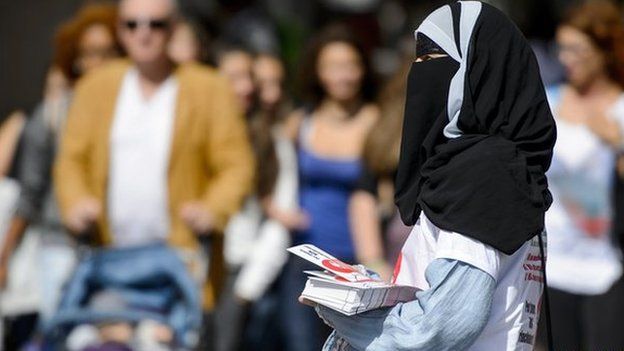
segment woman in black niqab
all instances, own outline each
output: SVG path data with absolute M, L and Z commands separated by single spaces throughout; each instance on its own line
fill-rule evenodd
M 459 23 L 459 15 L 454 16 L 454 42 L 440 30 L 442 26 L 430 25 L 418 35 L 435 37 L 433 41 L 446 44 L 448 56 L 414 64 L 410 73 L 400 161 L 396 181 L 396 199 L 403 221 L 408 225 L 414 225 L 422 210 L 430 220 L 440 228 L 457 232 L 485 243 L 507 254 L 512 254 L 525 242 L 544 230 L 544 214 L 551 202 L 545 174 L 549 167 L 556 135 L 555 124 L 548 105 L 536 60 L 526 40 L 515 26 L 503 15 L 489 6 L 483 6 L 480 17 L 489 19 L 475 22 L 468 50 L 461 50 L 463 36 L 457 32 L 458 28 L 468 30 Z M 460 10 L 459 6 L 450 6 L 454 15 Z
M 545 174 L 549 167 L 556 135 L 555 124 L 548 105 L 535 58 L 525 38 L 506 16 L 491 6 L 477 1 L 460 1 L 440 8 L 429 15 L 416 31 L 417 53 L 409 75 L 400 161 L 396 182 L 396 201 L 405 223 L 414 227 L 402 250 L 395 271 L 394 283 L 420 288 L 415 301 L 348 317 L 318 304 L 316 311 L 335 330 L 323 350 L 468 350 L 472 351 L 533 350 L 544 280 L 540 240 L 544 225 L 544 214 L 552 202 Z

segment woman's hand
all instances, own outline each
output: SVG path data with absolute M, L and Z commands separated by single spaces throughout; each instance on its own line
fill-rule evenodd
M 392 278 L 393 270 L 391 266 L 382 258 L 378 258 L 367 262 L 363 262 L 363 265 L 369 270 L 379 275 L 380 279 L 385 282 L 389 282 Z
M 262 200 L 262 205 L 268 217 L 277 221 L 287 229 L 290 231 L 306 230 L 310 224 L 310 218 L 305 212 L 300 209 L 283 210 L 274 205 L 271 197 L 267 197 Z
M 310 224 L 310 220 L 307 214 L 300 210 L 290 210 L 288 211 L 276 210 L 269 216 L 276 220 L 289 230 L 292 231 L 304 230 L 308 228 Z

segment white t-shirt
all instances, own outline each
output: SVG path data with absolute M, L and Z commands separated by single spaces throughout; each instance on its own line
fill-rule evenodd
M 591 295 L 605 293 L 622 274 L 619 252 L 612 243 L 610 236 L 612 216 L 611 200 L 615 155 L 614 151 L 584 125 L 570 123 L 557 117 L 557 141 L 554 149 L 552 165 L 547 174 L 554 201 L 546 216 L 546 227 L 549 234 L 549 258 L 547 269 L 550 286 L 570 293 Z M 609 116 L 624 124 L 624 96 L 621 96 L 610 110 Z M 560 88 L 550 88 L 547 95 L 552 110 L 556 117 L 560 96 Z
M 462 261 L 482 270 L 492 276 L 497 283 L 492 303 L 492 308 L 489 319 L 482 333 L 468 350 L 473 351 L 494 351 L 511 350 L 524 351 L 533 350 L 537 328 L 543 283 L 542 267 L 538 236 L 527 242 L 511 256 L 506 255 L 495 249 L 478 241 L 460 234 L 440 229 L 430 222 L 423 211 L 404 245 L 395 270 L 395 284 L 410 285 L 425 290 L 429 288 L 425 275 L 426 268 L 434 260 L 440 258 Z
M 169 233 L 168 190 L 167 178 L 170 148 L 178 87 L 175 78 L 171 77 L 161 84 L 156 92 L 147 100 L 143 97 L 139 84 L 138 72 L 131 68 L 124 77 L 117 101 L 110 140 L 110 163 L 108 185 L 108 214 L 112 230 L 113 244 L 120 247 L 142 245 L 166 240 Z

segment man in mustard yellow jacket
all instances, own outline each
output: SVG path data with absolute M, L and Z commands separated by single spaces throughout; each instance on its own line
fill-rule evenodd
M 55 167 L 55 190 L 65 224 L 71 231 L 79 233 L 94 229 L 98 244 L 122 247 L 165 241 L 174 247 L 193 250 L 198 248 L 198 236 L 212 235 L 212 245 L 209 281 L 205 293 L 205 305 L 211 308 L 222 276 L 222 241 L 219 235 L 230 215 L 236 212 L 252 185 L 254 165 L 242 114 L 228 84 L 211 69 L 197 65 L 175 66 L 167 56 L 166 50 L 175 22 L 177 10 L 175 0 L 121 0 L 119 7 L 119 35 L 130 60 L 116 61 L 90 74 L 78 82 Z

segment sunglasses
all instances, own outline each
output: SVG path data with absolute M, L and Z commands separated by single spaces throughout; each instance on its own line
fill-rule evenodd
M 169 29 L 170 25 L 170 19 L 128 19 L 121 21 L 122 24 L 127 30 L 134 31 L 140 27 L 145 27 L 151 29 L 149 30 L 161 31 Z

